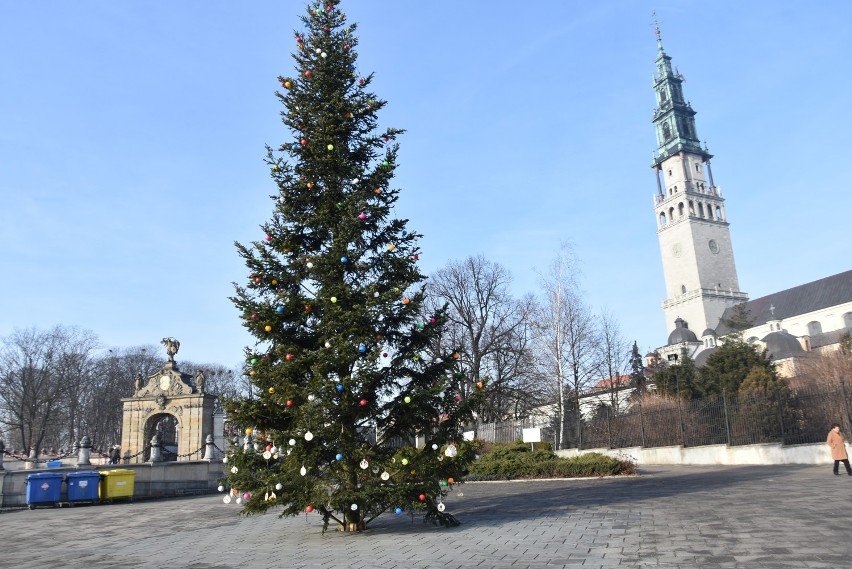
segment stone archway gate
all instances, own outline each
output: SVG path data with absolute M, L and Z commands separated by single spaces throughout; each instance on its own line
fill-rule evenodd
M 156 433 L 156 424 L 162 422 L 162 416 L 173 417 L 172 425 L 166 442 L 170 447 L 162 458 L 180 459 L 200 449 L 199 455 L 188 458 L 202 459 L 206 436 L 214 434 L 214 413 L 216 396 L 204 393 L 204 375 L 199 370 L 194 377 L 179 370 L 174 358 L 180 343 L 170 338 L 165 338 L 162 343 L 166 346 L 169 358 L 162 368 L 144 379 L 139 374 L 134 381 L 134 392 L 131 397 L 122 399 L 123 407 L 121 450 L 123 456 L 130 456 L 130 462 L 140 463 L 149 460 L 152 434 Z

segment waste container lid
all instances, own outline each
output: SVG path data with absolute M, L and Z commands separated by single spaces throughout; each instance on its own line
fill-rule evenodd
M 68 472 L 66 476 L 69 478 L 83 477 L 87 477 L 100 476 L 100 472 L 96 471 L 75 471 L 73 472 Z
M 112 469 L 110 470 L 102 471 L 102 474 L 107 476 L 112 475 L 135 475 L 135 470 L 129 469 Z
M 32 473 L 27 476 L 27 480 L 32 478 L 36 479 L 41 478 L 50 478 L 48 479 L 62 478 L 64 474 L 57 472 L 41 472 L 37 473 Z

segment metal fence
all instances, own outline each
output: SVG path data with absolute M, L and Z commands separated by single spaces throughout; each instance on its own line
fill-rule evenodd
M 580 418 L 576 414 L 566 414 L 561 448 L 609 448 L 673 446 L 680 445 L 686 447 L 722 444 L 733 446 L 775 442 L 787 445 L 823 442 L 832 423 L 840 423 L 846 432 L 852 432 L 852 417 L 847 387 L 842 379 L 835 387 L 810 386 L 780 391 L 763 396 L 722 395 L 698 400 L 687 400 L 649 396 L 634 401 L 627 412 L 617 413 L 605 406 L 592 418 Z M 471 425 L 468 429 L 478 438 L 488 442 L 506 442 L 521 440 L 523 427 L 542 426 L 542 440 L 548 440 L 554 449 L 558 448 L 557 436 L 559 429 L 558 418 L 553 417 L 542 421 L 521 420 Z

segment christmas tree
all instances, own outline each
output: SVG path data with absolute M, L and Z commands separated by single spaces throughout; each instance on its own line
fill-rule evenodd
M 279 78 L 283 121 L 291 136 L 277 151 L 267 146 L 267 162 L 278 191 L 271 220 L 262 225 L 261 238 L 250 246 L 236 245 L 250 272 L 248 283 L 237 287 L 233 299 L 257 344 L 246 352 L 246 371 L 253 387 L 251 396 L 225 403 L 231 423 L 247 436 L 227 453 L 223 487 L 248 515 L 277 508 L 285 515 L 317 512 L 327 528 L 332 519 L 345 531 L 359 530 L 382 512 L 422 511 L 428 521 L 450 526 L 458 523 L 441 502 L 451 485 L 459 482 L 473 453 L 471 445 L 462 441 L 461 428 L 470 417 L 473 400 L 460 397 L 465 377 L 458 363 L 459 353 L 433 354 L 429 349 L 447 318 L 443 312 L 426 313 L 422 274 L 417 267 L 419 234 L 406 230 L 407 222 L 392 215 L 400 191 L 391 186 L 397 162 L 399 129 L 378 130 L 377 113 L 387 104 L 370 91 L 372 75 L 358 74 L 355 29 L 338 7 L 338 0 L 311 4 L 302 18 L 304 28 L 295 32 L 296 75 Z

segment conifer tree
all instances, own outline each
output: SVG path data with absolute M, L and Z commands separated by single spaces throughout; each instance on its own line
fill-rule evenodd
M 284 515 L 317 512 L 327 528 L 332 519 L 345 531 L 359 530 L 382 512 L 424 511 L 426 520 L 447 525 L 458 523 L 441 502 L 451 485 L 459 482 L 474 451 L 460 433 L 477 396 L 460 397 L 469 391 L 457 352 L 429 356 L 427 347 L 446 321 L 444 310 L 426 314 L 421 273 L 417 267 L 419 234 L 407 230 L 407 220 L 394 218 L 393 208 L 400 191 L 391 186 L 397 162 L 399 128 L 378 129 L 378 112 L 387 104 L 370 90 L 372 74 L 362 75 L 356 66 L 356 28 L 338 8 L 339 0 L 310 4 L 295 35 L 295 74 L 279 77 L 283 120 L 290 138 L 276 150 L 267 147 L 267 162 L 278 191 L 271 219 L 262 226 L 260 238 L 249 246 L 236 244 L 250 272 L 248 284 L 237 285 L 233 299 L 257 344 L 246 351 L 246 371 L 254 387 L 252 396 L 226 403 L 230 421 L 248 436 L 226 455 L 225 501 L 237 500 L 248 515 L 276 508 Z

